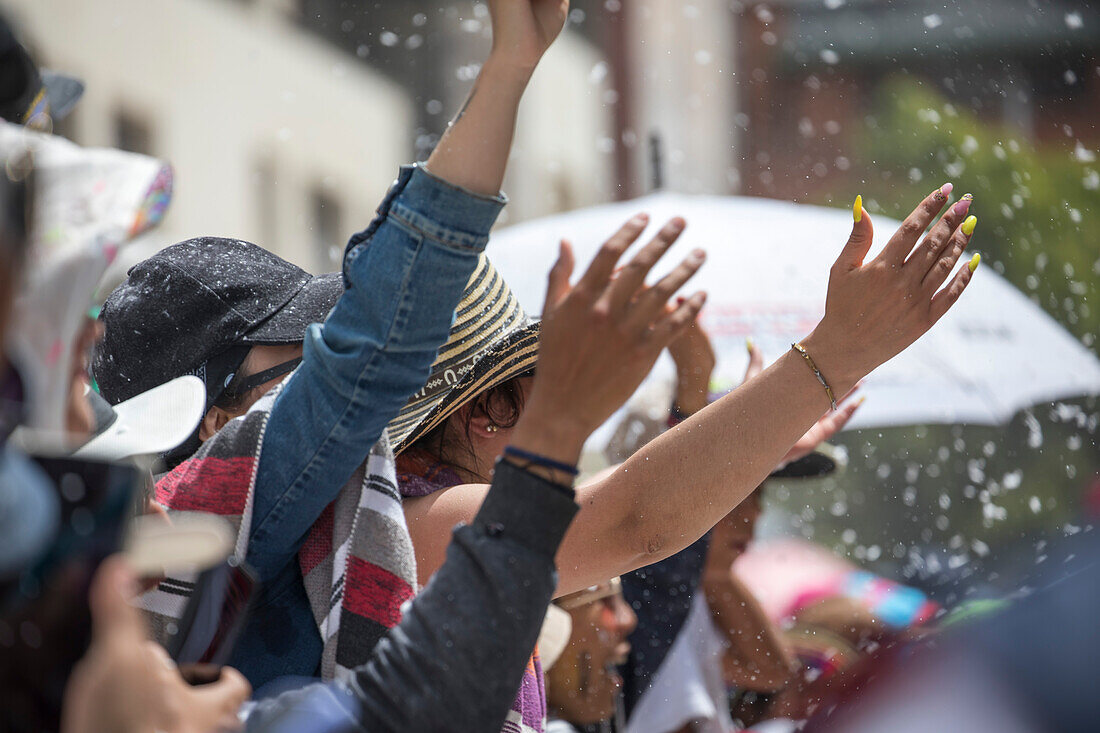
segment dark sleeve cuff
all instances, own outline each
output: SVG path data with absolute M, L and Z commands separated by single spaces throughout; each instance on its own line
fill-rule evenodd
M 565 532 L 579 508 L 568 491 L 555 484 L 504 461 L 497 461 L 491 488 L 472 524 L 473 529 L 490 537 L 506 538 L 548 556 L 555 555 Z

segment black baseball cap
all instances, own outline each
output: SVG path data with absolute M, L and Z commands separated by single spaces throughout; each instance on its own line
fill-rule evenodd
M 302 343 L 308 325 L 324 320 L 344 290 L 341 273 L 314 276 L 257 245 L 241 240 L 217 237 L 199 237 L 173 245 L 129 269 L 127 278 L 107 299 L 100 314 L 106 333 L 93 352 L 92 371 L 103 398 L 115 405 L 177 377 L 191 373 L 203 380 L 207 390 L 207 411 L 228 386 L 251 346 Z

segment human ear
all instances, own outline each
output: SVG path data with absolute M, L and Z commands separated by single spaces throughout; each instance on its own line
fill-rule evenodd
M 487 413 L 483 410 L 478 410 L 468 421 L 470 437 L 480 439 L 489 439 L 495 437 L 501 429 Z M 463 414 L 461 419 L 465 421 L 466 417 L 473 409 L 472 405 L 467 405 L 459 410 L 467 410 L 466 414 Z
M 199 438 L 202 443 L 215 435 L 227 423 L 235 416 L 220 407 L 214 406 L 205 415 L 199 425 Z

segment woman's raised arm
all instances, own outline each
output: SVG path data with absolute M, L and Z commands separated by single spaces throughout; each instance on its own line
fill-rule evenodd
M 695 541 L 761 483 L 789 449 L 833 403 L 805 358 L 793 348 L 752 380 L 646 445 L 610 475 L 576 490 L 582 509 L 558 554 L 560 594 L 568 593 L 629 570 L 662 559 Z M 860 379 L 916 341 L 955 303 L 970 280 L 979 257 L 962 266 L 944 286 L 971 237 L 976 221 L 957 206 L 948 211 L 918 244 L 920 238 L 947 201 L 946 191 L 938 188 L 916 207 L 875 260 L 863 262 L 872 244 L 873 224 L 857 198 L 852 234 L 832 267 L 823 321 L 801 342 L 836 397 L 847 393 Z
M 832 405 L 832 399 L 805 358 L 793 348 L 753 379 L 654 440 L 613 471 L 577 488 L 579 511 L 557 555 L 559 578 L 557 596 L 568 594 L 667 557 L 698 539 L 761 483 L 800 438 Z M 979 260 L 976 256 L 944 285 L 971 237 L 975 220 L 957 206 L 944 215 L 918 245 L 918 240 L 947 201 L 943 189 L 931 193 L 908 217 L 879 256 L 864 264 L 872 242 L 872 222 L 857 199 L 852 234 L 831 270 L 825 317 L 801 344 L 836 397 L 847 394 L 861 378 L 918 339 L 952 306 L 968 283 Z M 644 286 L 645 273 L 679 234 L 680 222 L 673 222 L 621 273 L 599 298 L 573 310 L 576 318 L 595 318 L 605 330 L 561 330 L 567 339 L 591 339 L 605 347 L 603 359 L 632 361 L 622 385 L 629 384 L 654 352 L 635 362 L 638 352 L 623 349 L 621 333 L 607 340 L 616 319 L 658 299 L 668 300 L 667 279 L 649 289 Z M 470 483 L 406 502 L 405 506 L 423 583 L 442 564 L 452 525 L 473 519 L 489 487 Z M 531 397 L 513 440 L 569 461 L 579 449 L 575 429 L 559 436 L 540 429 L 530 414 L 546 408 L 570 410 L 584 424 L 595 406 L 568 391 Z M 593 266 L 601 274 L 641 232 L 645 222 L 631 222 L 602 249 Z M 568 354 L 574 370 L 584 371 L 584 357 L 578 349 Z M 597 352 L 591 340 L 576 340 L 591 355 Z M 588 287 L 583 277 L 578 285 L 583 295 Z

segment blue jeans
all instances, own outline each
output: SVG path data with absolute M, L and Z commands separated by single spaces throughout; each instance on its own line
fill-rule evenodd
M 297 554 L 312 525 L 339 493 L 389 423 L 426 380 L 438 349 L 448 336 L 454 310 L 488 240 L 489 232 L 505 202 L 503 197 L 480 197 L 448 184 L 420 167 L 404 167 L 368 229 L 352 237 L 345 254 L 343 271 L 346 290 L 323 325 L 314 323 L 305 334 L 303 362 L 283 389 L 271 411 L 257 471 L 248 562 L 258 573 L 263 589 L 231 662 L 257 687 L 280 675 L 316 676 L 323 648 L 301 580 Z

